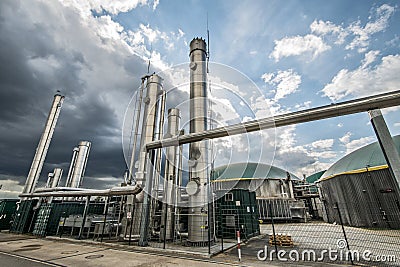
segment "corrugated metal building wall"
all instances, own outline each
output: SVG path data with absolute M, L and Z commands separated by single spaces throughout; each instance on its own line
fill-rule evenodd
M 395 190 L 396 186 L 387 167 L 373 168 L 363 171 L 344 173 L 319 182 L 321 196 L 325 209 L 324 220 L 328 222 L 339 222 L 339 216 L 336 204 L 338 204 L 344 224 L 352 226 L 363 227 L 392 228 L 400 228 L 400 204 Z

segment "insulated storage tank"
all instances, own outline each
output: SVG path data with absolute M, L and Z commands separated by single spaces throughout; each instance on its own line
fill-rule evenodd
M 292 181 L 300 181 L 300 178 L 280 168 L 266 164 L 249 162 L 247 163 L 237 163 L 216 167 L 212 174 L 212 186 L 217 198 L 225 197 L 221 193 L 235 189 L 248 190 L 255 193 L 257 199 L 258 207 L 259 219 L 263 221 L 269 221 L 271 216 L 269 206 L 271 204 L 272 214 L 275 220 L 286 221 L 304 221 L 306 217 L 306 209 L 303 201 L 298 201 L 293 198 L 293 188 Z
M 340 211 L 343 223 L 350 226 L 363 227 L 392 228 L 400 229 L 400 214 L 399 193 L 396 189 L 396 182 L 392 177 L 385 159 L 379 144 L 375 142 L 350 153 L 331 166 L 322 176 L 318 181 L 320 196 L 325 208 L 324 216 L 324 220 L 331 223 L 336 222 L 340 222 L 337 205 Z M 400 151 L 400 136 L 394 136 L 393 140 L 398 151 Z

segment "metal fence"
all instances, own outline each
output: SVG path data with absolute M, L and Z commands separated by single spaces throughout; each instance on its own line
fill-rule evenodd
M 271 223 L 261 225 L 261 230 L 263 237 L 251 245 L 258 247 L 259 251 L 254 251 L 250 250 L 244 253 L 244 257 L 255 258 L 259 261 L 271 261 L 276 264 L 280 263 L 286 265 L 290 264 L 297 265 L 300 263 L 313 264 L 325 264 L 325 263 L 349 265 L 350 264 L 372 266 L 400 266 L 400 229 L 351 227 L 343 224 L 343 216 L 346 212 L 351 217 L 345 208 L 347 203 L 335 203 L 335 208 L 331 210 L 330 218 L 337 218 L 333 222 L 329 223 L 321 221 L 312 221 L 305 223 Z
M 269 218 L 264 218 L 263 223 L 258 225 L 259 213 L 257 203 L 244 198 L 238 192 L 233 198 L 241 197 L 240 206 L 236 201 L 229 201 L 231 197 L 209 204 L 214 206 L 214 213 L 205 215 L 206 224 L 201 232 L 205 237 L 207 242 L 196 244 L 188 242 L 187 220 L 191 215 L 188 207 L 173 208 L 170 216 L 174 219 L 172 235 L 167 237 L 165 219 L 161 216 L 162 203 L 158 201 L 152 201 L 151 218 L 147 230 L 146 245 L 153 249 L 157 249 L 162 253 L 173 253 L 177 251 L 189 254 L 207 256 L 214 255 L 220 253 L 228 258 L 230 262 L 239 262 L 238 253 L 238 232 L 241 240 L 241 264 L 246 265 L 264 264 L 270 262 L 276 265 L 313 265 L 317 266 L 327 264 L 377 266 L 400 266 L 400 229 L 386 225 L 378 225 L 374 227 L 360 227 L 348 226 L 348 221 L 353 221 L 352 216 L 359 216 L 354 212 L 349 212 L 347 202 L 336 202 L 327 210 L 321 201 L 320 213 L 328 221 L 318 220 L 312 220 L 310 215 L 305 222 L 283 221 L 278 219 L 281 214 L 272 200 L 261 208 L 267 210 Z M 44 224 L 40 218 L 55 212 L 60 215 L 56 232 L 46 229 L 46 235 L 53 235 L 63 238 L 84 239 L 101 243 L 117 244 L 129 247 L 137 247 L 142 246 L 140 238 L 140 220 L 135 220 L 135 210 L 131 211 L 133 215 L 127 216 L 125 208 L 126 197 L 118 199 L 111 199 L 96 206 L 97 216 L 90 212 L 85 216 L 82 208 L 76 209 L 64 217 L 60 208 L 62 204 L 46 204 L 36 213 L 36 226 L 28 221 L 24 224 L 26 229 L 30 225 L 39 235 L 43 230 Z M 49 211 L 52 206 L 59 207 L 54 211 Z M 373 203 L 363 203 L 371 207 Z M 30 214 L 27 207 L 25 213 Z M 54 228 L 54 222 L 49 224 Z M 40 210 L 45 211 L 41 215 Z

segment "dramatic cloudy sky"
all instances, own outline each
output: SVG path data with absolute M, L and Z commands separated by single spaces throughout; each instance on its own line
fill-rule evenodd
M 16 196 L 22 189 L 55 92 L 59 89 L 66 97 L 42 173 L 39 183 L 45 183 L 48 173 L 55 167 L 64 168 L 64 184 L 73 148 L 81 140 L 90 140 L 93 144 L 84 181 L 84 187 L 102 188 L 120 183 L 126 167 L 123 154 L 122 137 L 125 111 L 140 82 L 140 77 L 147 72 L 147 61 L 151 59 L 151 72 L 157 72 L 188 61 L 188 45 L 193 37 L 206 37 L 207 13 L 210 32 L 210 60 L 236 69 L 258 86 L 259 92 L 248 97 L 245 104 L 237 99 L 251 92 L 232 81 L 219 82 L 234 87 L 229 95 L 216 90 L 212 100 L 221 103 L 215 112 L 225 124 L 313 107 L 389 91 L 400 89 L 400 13 L 398 1 L 348 1 L 195 1 L 131 0 L 127 1 L 97 0 L 1 0 L 0 5 L 0 157 L 0 198 Z M 349 116 L 293 126 L 253 135 L 248 139 L 241 138 L 220 140 L 216 149 L 218 158 L 225 159 L 230 155 L 240 155 L 229 161 L 241 161 L 240 153 L 248 150 L 248 146 L 255 147 L 263 139 L 268 160 L 261 160 L 286 169 L 300 176 L 325 169 L 342 156 L 376 139 L 366 113 Z M 400 110 L 392 107 L 383 111 L 392 135 L 400 134 Z M 168 106 L 184 105 L 187 90 L 183 88 L 169 99 Z M 218 80 L 218 64 L 209 71 Z M 250 116 L 246 110 L 237 107 L 247 105 L 251 112 Z M 268 153 L 276 147 L 273 160 Z M 259 156 L 246 155 L 253 161 Z

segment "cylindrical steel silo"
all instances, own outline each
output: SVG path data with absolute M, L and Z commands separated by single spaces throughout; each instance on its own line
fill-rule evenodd
M 54 131 L 59 115 L 64 98 L 62 95 L 57 93 L 54 97 L 54 99 L 47 119 L 43 133 L 41 137 L 34 157 L 31 166 L 23 191 L 23 193 L 32 193 L 38 181 L 47 153 Z

